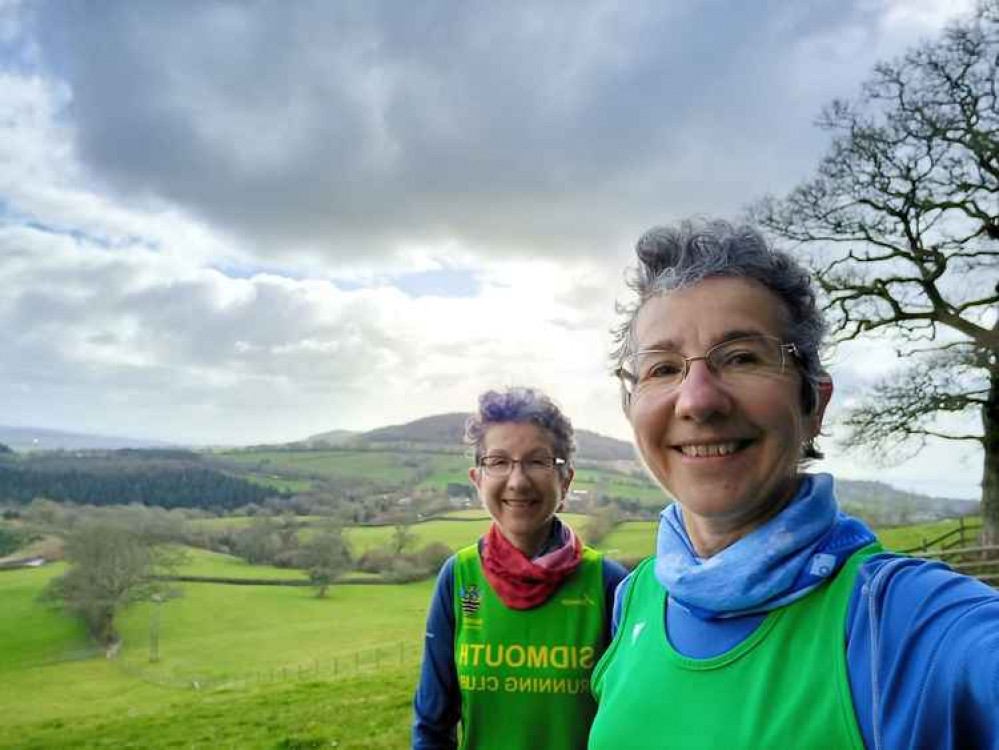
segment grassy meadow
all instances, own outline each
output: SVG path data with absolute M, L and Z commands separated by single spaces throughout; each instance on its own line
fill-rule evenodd
M 0 572 L 0 702 L 5 720 L 0 724 L 0 748 L 129 747 L 404 747 L 408 737 L 409 706 L 432 581 L 405 585 L 335 586 L 325 600 L 317 599 L 309 588 L 180 584 L 180 595 L 159 606 L 159 661 L 150 662 L 150 635 L 157 604 L 141 604 L 125 611 L 119 625 L 125 643 L 116 661 L 93 650 L 82 627 L 59 611 L 40 605 L 36 596 L 63 567 L 57 563 L 43 568 Z M 250 565 L 226 556 L 194 550 L 183 574 L 286 578 L 294 572 Z
M 114 661 L 92 647 L 81 624 L 36 599 L 48 581 L 65 569 L 58 563 L 39 568 L 0 572 L 0 708 L 0 747 L 7 749 L 118 748 L 404 748 L 408 746 L 411 694 L 416 681 L 425 615 L 434 581 L 397 585 L 334 585 L 327 599 L 317 599 L 309 587 L 234 586 L 194 583 L 177 584 L 179 595 L 158 606 L 147 602 L 126 610 L 119 620 L 124 645 Z M 181 572 L 189 575 L 284 579 L 304 576 L 301 572 L 248 564 L 239 558 L 191 549 Z M 479 508 L 412 526 L 420 544 L 438 540 L 455 549 L 476 539 L 489 522 Z M 616 557 L 641 557 L 654 549 L 655 522 L 623 522 L 599 545 Z M 891 549 L 907 548 L 957 525 L 957 520 L 880 531 L 883 542 Z M 369 527 L 348 530 L 356 550 L 388 541 L 393 527 Z M 158 633 L 158 660 L 151 661 L 153 629 Z M 580 529 L 587 517 L 569 514 L 566 520 Z
M 255 482 L 268 485 L 282 491 L 304 491 L 313 485 L 307 478 L 360 480 L 420 490 L 427 489 L 445 490 L 449 484 L 467 485 L 471 458 L 463 453 L 408 451 L 404 452 L 369 450 L 291 451 L 257 450 L 219 453 L 219 457 L 242 466 L 249 473 L 241 475 Z M 657 505 L 663 502 L 663 491 L 646 478 L 608 469 L 579 468 L 573 486 L 577 490 L 600 491 L 609 496 L 633 498 L 645 504 Z

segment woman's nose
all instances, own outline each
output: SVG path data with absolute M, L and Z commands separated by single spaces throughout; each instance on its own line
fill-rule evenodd
M 727 415 L 732 409 L 732 398 L 704 360 L 690 361 L 686 376 L 678 389 L 675 406 L 677 416 L 700 422 L 707 421 L 719 415 Z
M 529 484 L 530 480 L 522 462 L 518 461 L 512 465 L 510 473 L 507 478 L 507 485 L 515 485 Z

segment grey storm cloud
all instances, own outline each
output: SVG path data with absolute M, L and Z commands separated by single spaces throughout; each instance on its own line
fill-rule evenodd
M 809 127 L 830 88 L 804 85 L 803 64 L 833 82 L 842 76 L 852 89 L 871 63 L 854 46 L 837 52 L 831 36 L 876 35 L 878 7 L 863 2 L 814 4 L 711 2 L 637 3 L 315 2 L 46 3 L 39 7 L 31 25 L 45 65 L 69 83 L 73 94 L 69 110 L 80 156 L 96 178 L 122 196 L 160 197 L 239 237 L 249 250 L 265 258 L 292 251 L 320 253 L 333 260 L 387 255 L 402 244 L 455 241 L 477 252 L 543 253 L 554 256 L 596 255 L 655 221 L 694 211 L 739 210 L 764 187 L 797 178 L 824 140 Z

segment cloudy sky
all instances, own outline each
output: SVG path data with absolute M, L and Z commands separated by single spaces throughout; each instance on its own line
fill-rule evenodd
M 765 193 L 780 194 L 811 174 L 829 139 L 813 122 L 832 97 L 853 97 L 877 60 L 896 56 L 922 37 L 934 35 L 964 3 L 927 0 L 584 2 L 145 2 L 0 1 L 0 341 L 0 423 L 215 445 L 290 440 L 332 429 L 365 429 L 436 413 L 470 409 L 478 392 L 497 385 L 534 384 L 554 394 L 578 426 L 628 438 L 607 361 L 610 328 L 635 240 L 647 227 L 693 214 L 733 217 Z M 878 478 L 929 492 L 974 496 L 982 460 L 978 452 L 944 446 L 888 471 L 835 448 L 823 466 L 843 476 Z M 886 365 L 870 346 L 838 351 L 833 371 L 839 385 L 832 417 Z

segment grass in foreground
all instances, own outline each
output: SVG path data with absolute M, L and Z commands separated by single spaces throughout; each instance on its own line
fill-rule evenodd
M 410 665 L 330 682 L 309 682 L 261 687 L 242 692 L 185 693 L 184 697 L 146 707 L 140 715 L 130 710 L 77 718 L 70 721 L 55 719 L 15 728 L 0 727 L 0 746 L 14 750 L 61 750 L 91 748 L 121 748 L 207 750 L 302 750 L 316 748 L 391 750 L 409 747 L 412 693 L 416 679 L 416 668 Z

